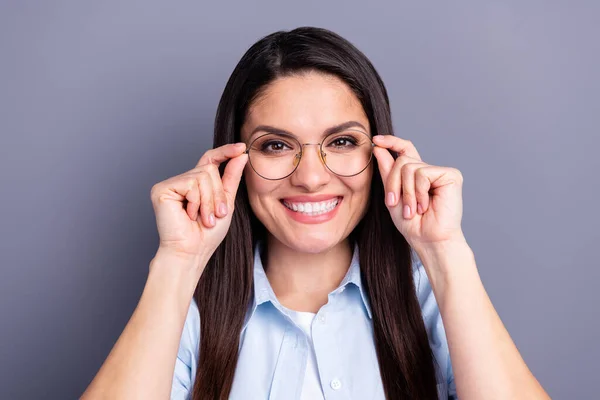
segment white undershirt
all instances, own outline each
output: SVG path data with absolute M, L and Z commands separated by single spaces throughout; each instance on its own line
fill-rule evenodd
M 289 314 L 294 320 L 303 330 L 307 334 L 309 345 L 309 352 L 303 385 L 300 400 L 324 400 L 324 397 L 318 372 L 312 336 L 311 328 L 312 322 L 316 314 L 309 312 L 293 311 Z

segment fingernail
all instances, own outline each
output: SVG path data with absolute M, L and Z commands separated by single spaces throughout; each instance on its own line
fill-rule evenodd
M 215 224 L 215 218 L 214 213 L 211 213 L 209 216 L 209 222 L 211 226 L 214 226 Z
M 224 203 L 220 203 L 219 207 L 219 211 L 222 216 L 223 214 L 223 216 L 227 214 L 227 205 Z
M 388 206 L 393 206 L 395 203 L 395 196 L 394 192 L 388 192 L 387 197 L 387 202 Z
M 419 202 L 417 208 L 419 214 L 423 214 L 423 209 L 421 204 Z
M 404 218 L 407 219 L 410 217 L 411 210 L 409 205 L 405 205 L 404 207 L 403 214 Z

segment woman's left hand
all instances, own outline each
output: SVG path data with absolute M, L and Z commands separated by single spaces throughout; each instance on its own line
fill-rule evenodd
M 457 168 L 430 165 L 423 162 L 412 142 L 392 135 L 377 135 L 372 139 L 376 146 L 373 153 L 377 160 L 386 193 L 385 202 L 396 227 L 414 249 L 425 249 L 456 240 L 465 241 L 461 227 L 462 211 L 462 192 L 463 176 Z M 396 152 L 398 156 L 395 160 L 389 150 Z

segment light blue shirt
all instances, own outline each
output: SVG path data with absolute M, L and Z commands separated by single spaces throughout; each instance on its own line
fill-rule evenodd
M 254 269 L 254 297 L 248 310 L 240 336 L 239 355 L 233 383 L 229 398 L 236 400 L 299 400 L 309 353 L 312 349 L 305 333 L 289 315 L 294 312 L 280 304 L 266 276 L 260 257 L 261 243 L 255 248 Z M 351 264 L 339 286 L 328 295 L 328 303 L 321 307 L 312 323 L 312 338 L 321 386 L 326 400 L 343 399 L 385 399 L 374 342 L 371 310 L 368 297 L 362 286 L 357 246 L 355 246 Z M 417 255 L 413 250 L 413 266 L 415 285 L 430 344 L 434 355 L 439 399 L 457 399 L 455 385 L 446 337 L 438 307 L 424 267 Z M 200 319 L 197 304 L 192 300 L 181 337 L 172 384 L 171 399 L 188 399 L 191 395 L 197 368 L 199 343 Z

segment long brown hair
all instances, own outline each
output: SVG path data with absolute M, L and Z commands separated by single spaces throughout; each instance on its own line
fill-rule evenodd
M 412 256 L 410 246 L 394 225 L 384 202 L 384 190 L 376 161 L 367 212 L 350 236 L 350 241 L 359 245 L 361 276 L 370 300 L 373 318 L 374 338 L 383 386 L 388 399 L 437 399 L 434 361 L 413 281 Z M 349 86 L 361 103 L 370 123 L 372 134 L 392 134 L 392 124 L 388 95 L 381 78 L 365 55 L 345 39 L 328 30 L 311 27 L 302 27 L 289 31 L 279 31 L 264 37 L 248 49 L 235 68 L 226 85 L 217 110 L 214 129 L 214 147 L 240 141 L 240 131 L 249 106 L 273 79 L 309 71 L 316 71 L 337 76 Z M 195 294 L 201 318 L 199 357 L 193 392 L 193 399 L 227 399 L 231 389 L 238 358 L 239 339 L 246 313 L 253 296 L 253 264 L 255 243 L 266 238 L 265 227 L 257 220 L 250 207 L 243 178 L 237 196 L 231 226 L 224 240 L 212 256 L 199 281 Z

